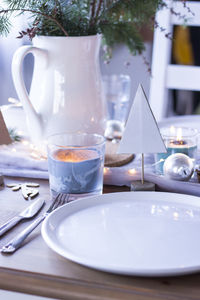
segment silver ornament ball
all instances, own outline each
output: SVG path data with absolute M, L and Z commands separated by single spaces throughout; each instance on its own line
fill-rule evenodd
M 106 127 L 105 134 L 104 134 L 107 139 L 121 138 L 122 134 L 124 130 L 124 126 L 123 123 L 117 120 L 108 120 L 107 123 Z
M 191 177 L 193 173 L 194 169 L 194 165 L 192 159 L 188 156 L 184 154 L 180 153 L 176 153 L 171 155 L 165 160 L 163 167 L 163 172 L 166 177 L 173 180 L 184 181 L 188 181 Z

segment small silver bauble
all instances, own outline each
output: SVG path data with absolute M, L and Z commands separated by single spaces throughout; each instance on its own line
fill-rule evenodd
M 177 153 L 170 155 L 165 161 L 163 167 L 163 171 L 164 175 L 170 179 L 175 180 L 184 181 L 188 181 L 191 177 L 193 173 L 194 169 L 194 165 L 192 159 L 186 155 L 181 153 Z
M 120 139 L 122 135 L 124 128 L 124 127 L 123 123 L 117 120 L 108 120 L 107 123 L 105 132 L 105 136 L 106 138 L 111 140 L 116 138 Z

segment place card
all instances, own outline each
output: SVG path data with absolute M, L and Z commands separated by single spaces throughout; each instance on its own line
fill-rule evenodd
M 0 145 L 6 144 L 7 145 L 12 143 L 12 141 L 10 137 L 9 133 L 2 115 L 1 110 L 0 111 Z

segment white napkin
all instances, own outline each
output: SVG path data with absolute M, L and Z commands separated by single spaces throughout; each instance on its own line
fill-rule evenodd
M 31 144 L 27 143 L 21 144 L 23 143 L 14 143 L 10 145 L 6 145 L 0 146 L 0 170 L 3 174 L 8 176 L 25 177 L 48 179 L 48 171 L 47 160 L 42 156 L 38 155 L 37 159 L 35 157 L 37 153 L 35 149 L 30 147 Z

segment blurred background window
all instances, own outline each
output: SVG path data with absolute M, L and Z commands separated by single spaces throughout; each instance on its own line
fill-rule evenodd
M 196 26 L 174 26 L 173 34 L 172 63 L 176 64 L 185 65 L 189 65 L 200 66 L 200 27 Z M 200 114 L 200 91 L 194 91 L 174 90 L 173 93 L 174 103 L 173 107 L 174 113 L 178 115 L 193 114 Z M 190 0 L 195 1 L 197 0 Z

